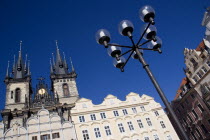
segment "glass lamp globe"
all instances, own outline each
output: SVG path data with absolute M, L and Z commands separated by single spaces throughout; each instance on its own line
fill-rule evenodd
M 132 34 L 134 27 L 132 23 L 133 22 L 131 22 L 128 20 L 124 20 L 120 22 L 118 28 L 120 34 L 124 36 L 130 36 Z
M 120 55 L 121 53 L 121 48 L 116 46 L 109 46 L 107 50 L 108 54 L 112 57 L 116 57 L 116 55 Z
M 103 45 L 104 45 L 104 41 L 105 42 L 109 43 L 110 41 L 110 33 L 105 29 L 101 29 L 96 32 L 96 37 L 95 35 L 97 43 Z
M 154 20 L 155 15 L 155 11 L 151 6 L 147 5 L 145 6 L 143 6 L 139 11 L 139 15 L 140 19 L 144 22 L 150 22 L 153 18 Z
M 162 40 L 157 36 L 155 37 L 156 39 L 156 41 L 151 40 L 148 44 L 148 48 L 153 49 L 151 48 L 156 49 L 161 48 L 162 44 Z
M 150 40 L 154 39 L 155 35 L 156 37 L 157 30 L 155 26 L 154 25 L 150 25 L 148 29 L 146 31 L 143 37 L 145 38 L 143 39 Z M 142 35 L 147 26 L 147 24 L 143 25 L 143 27 L 141 29 L 141 33 Z
M 121 56 L 119 60 L 113 59 L 113 64 L 116 68 L 120 68 L 124 65 L 126 60 L 125 59 L 125 58 Z
M 131 57 L 134 59 L 139 59 L 139 58 L 136 52 L 134 51 Z M 143 55 L 143 50 L 139 50 L 142 55 Z

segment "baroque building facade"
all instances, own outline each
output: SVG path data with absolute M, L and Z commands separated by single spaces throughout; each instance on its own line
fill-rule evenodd
M 186 77 L 182 81 L 178 90 L 175 98 L 172 103 L 173 108 L 183 127 L 191 140 L 209 140 L 210 138 L 210 100 L 210 6 L 205 13 L 203 18 L 202 25 L 206 27 L 205 37 L 197 47 L 196 49 L 190 49 L 186 48 L 184 49 L 185 63 L 186 67 L 185 72 Z
M 95 139 L 106 140 L 177 140 L 179 139 L 167 116 L 159 103 L 155 102 L 153 98 L 144 94 L 140 97 L 137 93 L 131 93 L 127 95 L 125 101 L 120 100 L 116 97 L 112 95 L 108 95 L 100 105 L 94 105 L 91 100 L 83 98 L 79 99 L 76 103 L 74 108 L 71 111 L 72 119 L 75 125 L 78 140 L 91 140 Z

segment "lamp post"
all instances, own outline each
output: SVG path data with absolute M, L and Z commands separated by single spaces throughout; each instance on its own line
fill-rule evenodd
M 141 31 L 141 35 L 137 43 L 134 42 L 132 34 L 134 27 L 132 23 L 128 20 L 124 20 L 120 22 L 119 27 L 119 33 L 124 36 L 127 36 L 130 40 L 132 44 L 133 45 L 129 46 L 120 45 L 112 43 L 110 45 L 110 34 L 107 30 L 103 29 L 98 30 L 96 34 L 96 40 L 100 45 L 104 45 L 105 49 L 106 47 L 109 55 L 114 58 L 113 63 L 115 67 L 120 69 L 123 73 L 125 66 L 130 59 L 131 57 L 135 59 L 138 59 L 139 61 L 143 66 L 156 89 L 158 93 L 166 107 L 166 108 L 171 116 L 178 129 L 178 134 L 180 133 L 181 134 L 180 138 L 184 140 L 189 140 L 189 139 L 181 125 L 179 121 L 169 103 L 165 95 L 152 73 L 149 67 L 149 66 L 144 59 L 141 50 L 149 50 L 156 51 L 160 53 L 162 53 L 161 49 L 162 43 L 161 39 L 160 38 L 156 36 L 157 32 L 157 30 L 155 26 L 154 27 L 155 22 L 154 21 L 155 13 L 154 9 L 150 6 L 143 6 L 139 11 L 139 15 L 141 20 L 146 23 L 143 27 Z M 126 52 L 122 53 L 121 48 L 125 48 L 129 49 Z M 127 54 L 129 54 L 129 55 L 126 60 L 123 56 Z M 145 41 L 141 43 L 144 37 Z M 147 44 L 147 47 L 143 47 L 143 46 Z

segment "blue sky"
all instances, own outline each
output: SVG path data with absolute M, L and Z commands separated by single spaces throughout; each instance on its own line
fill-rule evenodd
M 73 63 L 77 73 L 78 73 L 77 84 L 80 96 L 91 99 L 96 104 L 101 103 L 108 94 L 112 94 L 116 96 L 121 100 L 125 100 L 125 96 L 130 92 L 135 92 L 141 95 L 146 94 L 154 97 L 156 101 L 161 102 L 161 101 L 146 73 L 139 62 L 131 59 L 125 68 L 124 74 L 114 67 L 112 63 L 112 58 L 107 55 L 106 49 L 96 43 L 95 38 L 95 32 L 99 29 L 104 28 L 110 31 L 111 35 L 111 42 L 126 45 L 130 45 L 129 39 L 119 34 L 117 26 L 119 22 L 125 19 L 133 21 L 134 27 L 134 39 L 138 40 L 140 33 L 140 28 L 144 23 L 138 18 L 138 9 L 145 5 L 150 5 L 156 10 L 156 18 L 155 18 L 158 35 L 163 41 L 162 51 L 161 55 L 156 52 L 145 52 L 144 56 L 170 102 L 174 98 L 177 89 L 184 75 L 183 69 L 184 65 L 184 60 L 183 51 L 185 47 L 194 49 L 199 44 L 204 36 L 205 28 L 200 25 L 205 11 L 204 8 L 210 6 L 210 1 L 206 0 L 170 0 L 172 1 L 164 0 L 108 0 L 104 1 L 96 0 L 83 1 L 69 0 L 20 0 L 16 1 L 8 0 L 0 0 L 0 58 L 1 62 L 0 71 L 0 78 L 1 98 L 0 109 L 3 109 L 5 98 L 5 85 L 3 81 L 5 77 L 6 69 L 8 60 L 12 61 L 14 54 L 18 55 L 19 45 L 19 41 L 23 40 L 23 54 L 27 53 L 31 62 L 32 82 L 34 87 L 38 82 L 36 79 L 40 76 L 46 77 L 46 81 L 50 86 L 49 71 L 49 60 L 56 47 L 54 40 L 58 40 L 60 50 L 65 52 L 67 58 L 72 57 Z

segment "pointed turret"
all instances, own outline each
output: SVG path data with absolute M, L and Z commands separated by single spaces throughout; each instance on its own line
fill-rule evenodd
M 16 63 L 16 59 L 14 54 L 14 61 L 12 71 L 13 76 L 11 76 L 13 77 L 9 76 L 9 68 L 7 69 L 7 73 L 6 78 L 10 77 L 11 78 L 15 80 L 16 79 L 24 79 L 28 77 L 29 74 L 30 76 L 30 72 L 29 65 L 28 63 L 28 69 L 27 66 L 27 54 L 26 57 L 25 64 L 23 59 L 22 56 L 22 41 L 20 41 L 20 48 L 17 61 Z
M 65 55 L 64 58 L 64 60 L 62 60 L 62 58 L 60 54 L 60 51 L 58 46 L 58 42 L 56 40 L 56 60 L 54 60 L 54 56 L 52 52 L 53 62 L 53 68 L 52 66 L 53 72 L 51 72 L 51 74 L 53 73 L 55 74 L 64 75 L 68 74 L 68 67 L 65 59 Z
M 65 53 L 63 51 L 64 62 L 64 66 L 68 71 L 68 67 L 65 56 Z
M 9 76 L 9 60 L 8 63 L 6 75 L 6 78 L 10 77 Z

